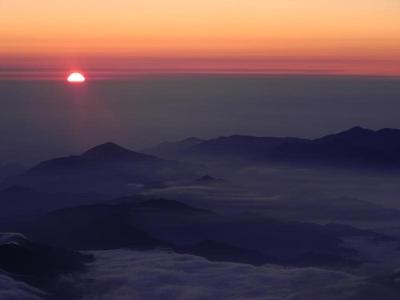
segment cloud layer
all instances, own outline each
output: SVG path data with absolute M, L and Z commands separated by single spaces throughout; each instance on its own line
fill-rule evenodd
M 275 266 L 269 266 L 256 267 L 244 264 L 211 262 L 199 257 L 188 255 L 182 255 L 161 251 L 142 252 L 126 250 L 96 251 L 97 260 L 91 266 L 88 276 L 94 279 L 89 289 L 83 289 L 91 292 L 85 296 L 84 300 L 95 299 L 104 300 L 112 299 L 116 300 L 139 299 L 155 300 L 160 299 L 189 300 L 222 299 L 281 300 L 299 297 L 301 293 L 315 294 L 336 286 L 357 285 L 361 278 L 342 272 L 332 271 L 314 268 L 283 268 Z

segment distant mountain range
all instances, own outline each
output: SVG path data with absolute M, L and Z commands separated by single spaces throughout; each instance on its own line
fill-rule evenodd
M 99 193 L 104 192 L 115 194 L 132 193 L 142 188 L 160 185 L 170 181 L 194 180 L 202 175 L 198 163 L 205 165 L 217 163 L 261 164 L 283 164 L 291 166 L 313 167 L 358 168 L 387 171 L 400 171 L 400 129 L 382 129 L 376 131 L 359 127 L 355 127 L 346 131 L 316 139 L 305 139 L 289 137 L 258 137 L 237 135 L 206 140 L 191 138 L 176 142 L 163 143 L 153 148 L 146 150 L 149 154 L 132 151 L 113 143 L 106 143 L 95 147 L 81 154 L 53 159 L 43 162 L 17 176 L 10 177 L 4 180 L 0 187 L 5 188 L 16 186 L 23 186 L 51 192 L 86 192 L 95 191 Z
M 376 131 L 359 127 L 355 127 L 348 130 L 316 139 L 306 139 L 287 137 L 260 137 L 236 135 L 206 140 L 192 138 L 177 142 L 163 143 L 147 150 L 147 152 L 164 158 L 177 159 L 183 159 L 188 161 L 209 162 L 227 161 L 245 163 L 282 163 L 311 166 L 353 167 L 380 168 L 388 170 L 394 170 L 400 168 L 400 130 L 387 128 Z

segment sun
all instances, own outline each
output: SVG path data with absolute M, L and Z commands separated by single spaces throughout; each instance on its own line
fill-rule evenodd
M 71 72 L 67 78 L 67 81 L 71 83 L 82 83 L 86 80 L 82 73 L 78 72 L 73 72 L 72 74 Z

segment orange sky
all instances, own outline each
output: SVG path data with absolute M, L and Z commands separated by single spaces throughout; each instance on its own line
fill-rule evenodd
M 0 0 L 0 67 L 4 66 L 3 72 L 14 72 L 18 69 L 28 69 L 33 72 L 36 68 L 67 69 L 78 68 L 95 69 L 115 74 L 140 70 L 171 72 L 199 72 L 314 73 L 389 75 L 400 75 L 400 0 L 190 0 L 115 0 L 111 1 L 89 0 Z

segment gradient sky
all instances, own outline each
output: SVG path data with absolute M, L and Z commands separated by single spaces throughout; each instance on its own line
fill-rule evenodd
M 39 69 L 44 77 L 49 76 L 56 70 L 75 69 L 96 70 L 99 77 L 142 71 L 159 72 L 283 73 L 308 73 L 392 75 L 400 75 L 400 1 L 396 0 L 206 0 L 199 1 L 189 0 L 116 0 L 112 1 L 82 0 L 0 0 L 0 66 L 2 70 L 0 77 L 25 74 L 37 74 Z

